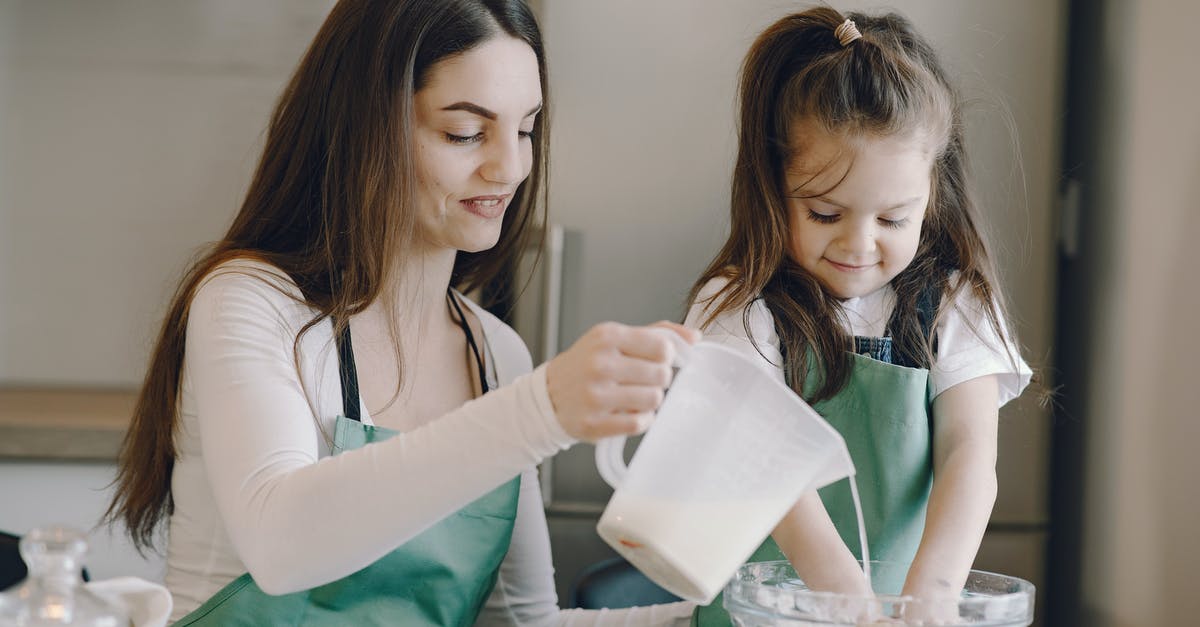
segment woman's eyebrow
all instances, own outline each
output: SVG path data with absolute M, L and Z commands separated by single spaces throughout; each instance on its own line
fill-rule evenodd
M 493 121 L 498 118 L 498 114 L 486 108 L 474 103 L 467 101 L 460 101 L 442 108 L 443 111 L 466 111 Z M 541 111 L 543 104 L 539 103 L 522 117 L 529 117 Z

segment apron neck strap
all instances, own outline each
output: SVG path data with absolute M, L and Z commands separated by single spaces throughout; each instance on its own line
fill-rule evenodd
M 343 404 L 343 416 L 354 421 L 361 422 L 360 395 L 349 320 L 335 339 L 339 363 L 339 375 Z M 447 289 L 447 299 L 456 313 L 460 327 L 463 331 L 476 363 L 479 379 L 481 394 L 487 393 L 489 389 L 484 362 L 476 340 L 457 297 L 452 290 Z M 337 325 L 335 319 L 334 324 L 335 330 Z
M 447 298 L 455 311 L 461 328 L 465 334 L 468 345 L 472 353 L 476 363 L 479 378 L 481 395 L 489 392 L 489 387 L 487 382 L 485 366 L 480 351 L 469 324 L 458 301 L 458 298 L 452 289 L 447 289 Z
M 354 421 L 361 422 L 360 398 L 356 367 L 354 358 L 350 325 L 348 319 L 343 329 L 336 337 L 336 341 L 338 352 L 340 381 L 343 404 L 343 416 Z M 336 321 L 333 322 L 336 330 Z
M 932 340 L 931 349 L 936 356 L 937 349 L 937 339 L 933 325 L 941 299 L 942 293 L 940 288 L 935 282 L 931 282 L 922 289 L 918 297 L 916 305 L 916 313 L 921 333 L 921 337 L 927 340 Z M 892 351 L 893 361 L 896 365 L 915 368 L 928 367 L 920 362 L 913 353 L 920 350 L 915 347 L 900 346 L 894 343 Z M 899 306 L 893 312 L 888 324 L 888 335 L 895 337 L 891 330 L 898 327 Z

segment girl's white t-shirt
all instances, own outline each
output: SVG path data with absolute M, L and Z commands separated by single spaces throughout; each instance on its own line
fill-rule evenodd
M 956 384 L 993 374 L 999 385 L 999 402 L 1001 406 L 1020 395 L 1030 381 L 1032 373 L 1006 329 L 998 335 L 988 322 L 982 302 L 964 290 L 937 324 L 937 349 L 930 372 L 929 401 Z M 772 314 L 761 297 L 744 307 L 724 312 L 706 326 L 701 326 L 708 316 L 709 300 L 729 282 L 727 278 L 714 278 L 704 285 L 688 312 L 684 324 L 703 331 L 705 340 L 724 344 L 753 357 L 780 382 L 784 381 L 780 343 Z M 888 285 L 868 295 L 842 301 L 846 315 L 845 330 L 853 336 L 883 337 L 895 305 L 897 293 Z
M 267 264 L 237 260 L 221 266 L 206 279 L 192 301 L 188 323 L 172 487 L 174 510 L 169 520 L 166 583 L 174 598 L 173 621 L 183 617 L 240 575 L 250 572 L 259 586 L 269 594 L 283 594 L 322 585 L 356 572 L 498 485 L 520 475 L 521 487 L 513 536 L 496 584 L 477 625 L 687 625 L 693 604 L 679 603 L 624 610 L 558 610 L 548 532 L 535 464 L 575 443 L 560 427 L 546 389 L 544 366 L 534 370 L 525 344 L 512 329 L 477 305 L 469 304 L 481 323 L 488 376 L 500 387 L 427 424 L 382 442 L 331 457 L 329 448 L 336 416 L 343 412 L 338 367 L 331 323 L 318 324 L 299 343 L 299 368 L 292 348 L 299 329 L 315 316 L 289 278 Z M 373 425 L 368 408 L 361 406 L 362 422 Z

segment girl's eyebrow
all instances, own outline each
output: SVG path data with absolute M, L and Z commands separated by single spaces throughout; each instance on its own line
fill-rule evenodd
M 895 210 L 900 209 L 915 203 L 921 200 L 921 196 L 915 196 L 897 203 L 882 210 L 878 213 L 884 213 Z M 822 194 L 811 198 L 814 198 L 835 206 L 843 210 L 850 211 L 849 207 L 834 200 L 826 195 Z
M 471 102 L 465 101 L 460 101 L 442 108 L 443 111 L 465 111 L 493 121 L 498 118 L 498 114 L 486 108 Z M 522 117 L 526 118 L 534 115 L 541 111 L 543 104 L 539 103 Z

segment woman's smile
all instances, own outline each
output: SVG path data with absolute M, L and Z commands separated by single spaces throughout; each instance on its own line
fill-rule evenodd
M 506 194 L 502 195 L 487 195 L 472 197 L 458 201 L 469 212 L 485 219 L 493 219 L 501 217 L 506 210 L 511 194 Z

